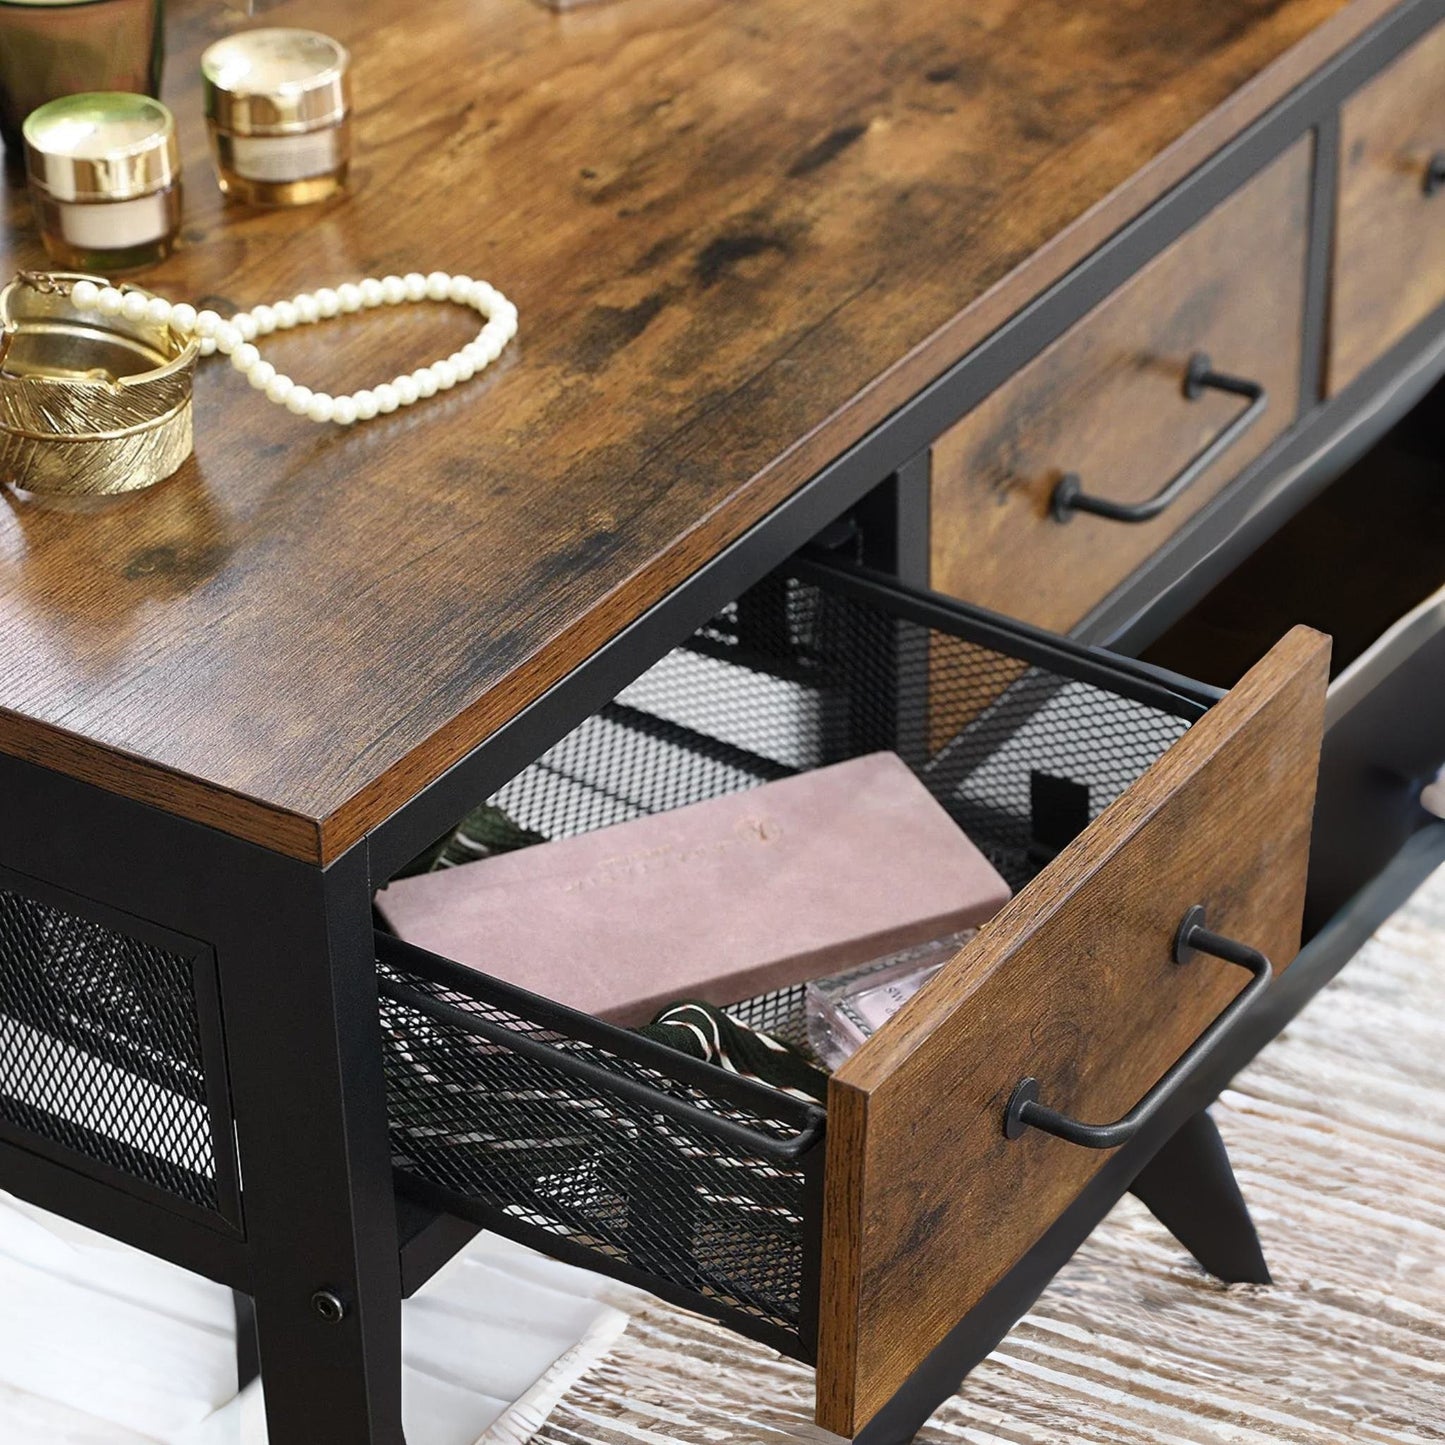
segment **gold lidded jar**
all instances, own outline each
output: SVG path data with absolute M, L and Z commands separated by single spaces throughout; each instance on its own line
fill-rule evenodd
M 324 200 L 345 186 L 350 160 L 351 93 L 349 52 L 337 41 L 318 32 L 290 28 L 266 28 L 239 32 L 209 46 L 202 57 L 205 106 L 221 188 L 231 197 L 255 205 L 298 205 Z
M 54 262 L 71 269 L 112 273 L 144 268 L 163 260 L 174 247 L 181 220 L 180 165 L 174 120 L 167 106 L 148 96 L 123 92 L 89 92 L 59 98 L 32 110 L 23 125 L 29 183 L 45 248 Z
M 119 288 L 128 303 L 122 314 L 110 315 L 76 307 L 70 297 L 78 281 L 105 285 L 103 278 L 78 274 L 27 272 L 0 291 L 0 481 L 37 494 L 106 495 L 139 490 L 170 477 L 192 453 L 192 387 L 199 346 L 194 336 L 180 333 L 147 309 L 151 293 L 125 284 Z

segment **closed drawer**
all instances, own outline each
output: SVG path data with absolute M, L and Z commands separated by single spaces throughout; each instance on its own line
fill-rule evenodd
M 1290 425 L 1296 413 L 1300 372 L 1311 143 L 1304 139 L 1224 203 L 1002 386 L 937 442 L 932 452 L 931 583 L 934 589 L 1055 630 L 1070 630 Z M 1082 496 L 1146 512 L 1143 520 L 1123 520 L 1054 505 L 1066 478 L 1076 478 Z M 1260 398 L 1188 384 L 1192 358 L 1206 356 L 1220 373 L 1258 386 Z M 1188 470 L 1214 444 L 1202 468 Z
M 1296 951 L 1328 651 L 1323 638 L 1295 631 L 1229 695 L 868 576 L 813 563 L 755 590 L 515 779 L 495 801 L 542 836 L 566 835 L 888 747 L 896 751 L 1018 891 L 998 916 L 830 1080 L 826 1110 L 669 1052 L 633 1035 L 382 936 L 378 941 L 393 1148 L 401 1187 L 428 1202 L 682 1301 L 818 1366 L 818 1423 L 853 1435 L 1082 1190 L 1107 1155 L 1034 1129 L 1005 1128 L 1020 1083 L 1033 1078 L 1042 1103 L 1092 1122 L 1115 1120 L 1148 1094 L 1239 993 L 1245 974 L 1213 958 L 1178 967 L 1172 949 L 1185 911 L 1204 904 L 1210 925 L 1287 963 Z M 743 1020 L 804 1041 L 800 987 L 741 1003 Z
M 1445 475 L 1431 418 L 1441 403 L 1438 394 L 1421 404 L 1420 417 L 1406 422 L 1275 534 L 1145 652 L 1151 660 L 1228 687 L 1262 655 L 1280 630 L 1301 622 L 1333 635 L 1334 647 L 1306 914 L 1307 929 L 1321 926 L 1391 859 L 1411 833 L 1433 821 L 1420 796 L 1445 761 Z
M 1334 394 L 1445 301 L 1445 80 L 1445 28 L 1436 28 L 1351 98 L 1343 107 L 1330 343 L 1329 390 Z

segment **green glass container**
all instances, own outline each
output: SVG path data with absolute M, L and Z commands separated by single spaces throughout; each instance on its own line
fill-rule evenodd
M 0 132 L 10 164 L 18 164 L 22 155 L 21 132 L 25 117 L 40 105 L 57 98 L 82 92 L 120 91 L 159 96 L 164 48 L 163 0 L 0 0 Z

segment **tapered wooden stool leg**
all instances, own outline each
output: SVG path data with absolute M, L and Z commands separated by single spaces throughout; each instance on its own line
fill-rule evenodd
M 1131 1190 L 1188 1251 L 1205 1270 L 1225 1282 L 1271 1283 L 1271 1278 L 1254 1225 L 1218 1131 L 1208 1112 L 1200 1111 L 1181 1127 L 1134 1180 Z

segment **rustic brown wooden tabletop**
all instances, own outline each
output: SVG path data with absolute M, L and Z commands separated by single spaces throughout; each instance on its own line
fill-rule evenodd
M 319 427 L 264 403 L 220 360 L 201 368 L 195 458 L 157 490 L 87 509 L 5 495 L 0 505 L 0 747 L 307 859 L 332 859 L 709 559 L 1388 9 L 1387 0 L 987 0 L 963 6 L 894 0 L 623 0 L 558 16 L 520 0 L 289 0 L 260 7 L 256 19 L 332 31 L 355 52 L 357 162 L 351 195 L 308 211 L 266 213 L 223 206 L 208 167 L 196 72 L 203 43 L 236 24 L 236 13 L 186 0 L 173 8 L 167 91 L 184 135 L 186 212 L 181 252 L 144 280 L 166 294 L 230 309 L 369 274 L 439 269 L 487 277 L 520 306 L 521 336 L 493 373 L 415 408 L 348 430 Z M 374 385 L 452 348 L 472 330 L 458 308 L 359 317 L 267 342 L 280 367 L 319 390 Z M 42 262 L 23 193 L 5 191 L 0 274 Z

